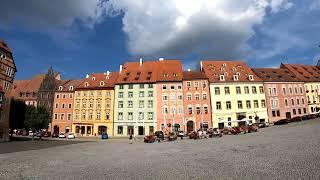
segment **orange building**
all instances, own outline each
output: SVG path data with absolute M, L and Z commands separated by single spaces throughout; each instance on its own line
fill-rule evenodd
M 64 132 L 66 133 L 71 132 L 73 116 L 73 108 L 74 96 L 75 88 L 83 81 L 79 80 L 63 80 L 58 84 L 58 88 L 55 93 L 54 96 L 53 111 L 51 127 L 51 132 L 58 132 L 56 133 Z

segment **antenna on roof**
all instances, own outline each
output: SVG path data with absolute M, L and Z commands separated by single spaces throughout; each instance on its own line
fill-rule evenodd
M 200 69 L 202 72 L 203 68 L 203 63 L 204 62 L 200 61 Z

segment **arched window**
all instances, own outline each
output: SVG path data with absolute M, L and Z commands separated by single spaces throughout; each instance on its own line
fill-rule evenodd
M 61 86 L 59 86 L 59 91 L 62 91 L 63 89 L 63 87 Z
M 104 86 L 104 82 L 102 80 L 100 83 L 100 86 Z

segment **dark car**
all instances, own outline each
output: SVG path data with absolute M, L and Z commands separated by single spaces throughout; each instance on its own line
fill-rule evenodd
M 156 131 L 155 133 L 155 137 L 156 135 L 158 139 L 164 140 L 164 133 L 161 131 Z
M 309 117 L 309 119 L 315 119 L 316 117 L 316 115 L 314 114 L 310 114 Z
M 29 135 L 29 131 L 25 130 L 22 130 L 22 136 L 28 136 Z
M 50 137 L 51 136 L 51 132 L 46 131 L 43 133 L 43 137 Z
M 101 135 L 101 139 L 109 139 L 109 137 L 107 133 L 105 132 L 104 131 Z
M 294 117 L 290 119 L 290 122 L 297 122 L 302 121 L 302 117 L 300 116 L 296 116 L 298 117 Z
M 281 125 L 288 124 L 290 121 L 286 119 L 282 119 L 280 120 L 279 120 L 275 122 L 274 121 L 274 125 Z
M 302 120 L 309 120 L 309 116 L 308 115 L 304 115 L 303 117 L 302 115 Z
M 59 133 L 57 132 L 53 132 L 52 134 L 52 138 L 58 138 L 59 137 Z
M 38 137 L 43 137 L 43 132 L 37 132 L 36 135 Z

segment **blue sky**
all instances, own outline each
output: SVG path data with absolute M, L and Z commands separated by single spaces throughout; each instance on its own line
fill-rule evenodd
M 241 1 L 225 0 L 208 1 L 204 0 L 170 0 L 164 1 L 132 0 L 111 0 L 107 1 L 93 0 L 59 0 L 54 2 L 49 0 L 31 0 L 27 2 L 16 0 L 4 0 L 2 4 L 4 11 L 0 12 L 0 38 L 4 39 L 14 51 L 14 56 L 18 70 L 15 79 L 27 79 L 38 73 L 43 73 L 52 65 L 55 70 L 61 72 L 63 79 L 74 78 L 83 78 L 86 74 L 94 72 L 118 71 L 119 65 L 129 60 L 137 60 L 141 57 L 146 60 L 162 58 L 169 59 L 182 59 L 185 68 L 197 68 L 200 59 L 211 59 L 246 60 L 248 64 L 254 67 L 278 67 L 280 62 L 314 64 L 316 59 L 320 59 L 320 38 L 319 34 L 320 26 L 320 0 L 304 0 L 303 2 L 294 0 L 245 0 Z

